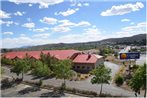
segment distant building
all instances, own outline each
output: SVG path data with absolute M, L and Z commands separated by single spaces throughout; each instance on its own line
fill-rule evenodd
M 97 66 L 103 63 L 104 61 L 103 57 L 95 54 L 85 54 L 81 51 L 73 50 L 45 50 L 43 51 L 26 51 L 12 52 L 8 52 L 2 55 L 3 56 L 10 59 L 22 59 L 26 57 L 26 54 L 28 54 L 30 58 L 32 58 L 38 60 L 40 59 L 40 54 L 42 53 L 46 54 L 50 54 L 50 55 L 55 57 L 56 59 L 61 60 L 69 59 L 73 61 L 73 70 L 80 72 L 88 72 L 93 69 Z

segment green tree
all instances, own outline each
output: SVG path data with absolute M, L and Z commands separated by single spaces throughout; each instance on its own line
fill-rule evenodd
M 4 74 L 4 67 L 3 69 L 0 65 L 0 71 L 1 75 Z
M 22 79 L 23 81 L 24 73 L 28 73 L 27 72 L 30 68 L 29 67 L 25 61 L 26 60 L 18 59 L 16 60 L 15 60 L 14 64 L 11 70 L 11 72 L 13 72 L 17 74 L 17 76 L 20 76 L 18 75 L 22 73 Z
M 110 78 L 111 80 L 110 72 L 111 74 L 111 69 L 105 68 L 105 66 L 103 65 L 101 65 L 96 68 L 97 69 L 92 70 L 91 74 L 92 72 L 92 76 L 93 75 L 95 76 L 91 79 L 91 83 L 94 84 L 101 84 L 100 96 L 102 93 L 102 89 L 103 83 L 109 83 Z
M 32 70 L 33 75 L 41 77 L 46 76 L 48 76 L 52 74 L 52 72 L 48 67 L 45 63 L 44 65 L 41 61 L 36 61 L 35 64 L 36 67 Z
M 145 89 L 144 97 L 146 97 L 146 64 L 142 65 L 144 66 L 141 66 L 138 68 L 133 76 L 133 78 L 131 80 L 129 86 L 130 84 L 131 89 L 135 91 L 135 96 L 136 94 L 136 97 L 138 92 L 140 95 L 140 91 L 141 87 L 143 89 Z
M 1 58 L 1 64 L 4 65 L 13 65 L 14 64 L 13 60 L 9 59 L 4 56 Z
M 119 86 L 123 84 L 124 80 L 122 76 L 118 75 L 117 75 L 115 79 L 115 83 Z
M 67 79 L 71 78 L 74 74 L 73 70 L 71 70 L 72 66 L 72 64 L 71 60 L 60 60 L 62 61 L 58 61 L 58 63 L 57 63 L 54 71 L 56 75 L 56 78 L 62 79 L 65 81 L 63 82 L 61 87 L 64 86 L 66 87 L 66 83 L 65 79 Z
M 55 57 L 50 55 L 50 53 L 46 54 L 45 55 L 42 51 L 40 55 L 40 60 L 44 63 L 42 64 L 46 64 L 51 70 L 53 70 L 55 63 L 56 65 L 57 59 Z

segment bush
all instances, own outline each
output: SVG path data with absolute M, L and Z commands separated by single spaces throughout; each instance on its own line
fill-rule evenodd
M 122 85 L 124 81 L 123 77 L 119 75 L 117 75 L 116 79 L 115 77 L 115 82 L 117 85 L 118 86 Z
M 85 78 L 84 77 L 80 77 L 80 80 L 84 80 Z
M 126 80 L 126 84 L 129 85 L 130 84 L 130 80 Z
M 85 78 L 88 78 L 88 76 L 85 76 Z

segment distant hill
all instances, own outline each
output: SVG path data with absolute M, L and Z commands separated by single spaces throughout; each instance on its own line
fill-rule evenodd
M 83 50 L 87 49 L 98 48 L 102 47 L 106 45 L 119 45 L 117 44 L 121 45 L 119 44 L 124 45 L 146 45 L 146 36 L 147 34 L 140 34 L 136 35 L 130 37 L 116 38 L 111 38 L 99 41 L 90 42 L 80 43 L 75 43 L 67 44 L 63 43 L 53 44 L 48 44 L 42 45 L 32 46 L 28 47 L 30 46 L 25 47 L 10 49 L 13 51 L 17 51 L 32 50 L 46 50 L 61 49 L 72 49 Z M 6 50 L 2 49 L 2 53 L 3 52 Z
M 105 43 L 110 42 L 110 43 L 121 44 L 135 44 L 140 45 L 138 44 L 142 45 L 146 45 L 145 41 L 146 43 L 146 36 L 147 34 L 138 34 L 140 35 L 135 35 L 130 37 L 116 38 L 114 38 L 106 39 L 99 42 Z

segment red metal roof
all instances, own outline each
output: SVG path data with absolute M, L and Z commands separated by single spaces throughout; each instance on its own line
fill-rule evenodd
M 27 54 L 32 57 L 36 59 L 39 59 L 40 57 L 40 53 L 43 52 L 45 54 L 51 53 L 50 54 L 50 55 L 56 57 L 56 58 L 61 60 L 68 59 L 75 53 L 77 53 L 81 51 L 73 50 L 43 50 L 45 51 L 30 51 L 16 52 L 9 52 L 4 54 L 5 57 L 8 58 L 12 59 L 16 57 L 21 58 L 21 59 L 25 57 L 26 55 Z
M 97 60 L 103 57 L 98 55 L 92 54 L 81 54 L 77 55 L 77 57 L 72 61 L 75 63 L 96 63 Z

